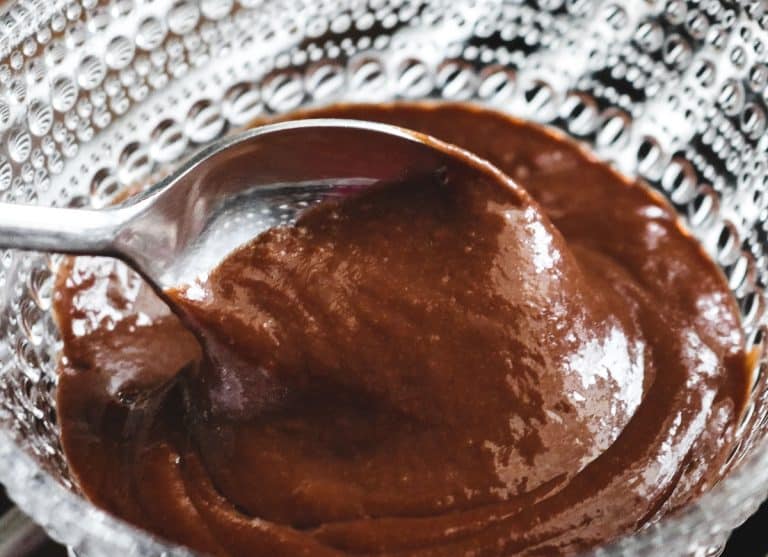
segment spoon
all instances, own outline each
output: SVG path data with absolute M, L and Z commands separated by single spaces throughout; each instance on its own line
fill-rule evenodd
M 179 317 L 188 323 L 184 311 L 166 291 L 205 277 L 232 251 L 271 227 L 293 223 L 303 210 L 315 203 L 379 183 L 403 181 L 415 176 L 439 172 L 448 159 L 491 166 L 458 148 L 420 134 L 389 125 L 346 119 L 308 119 L 264 126 L 224 138 L 205 147 L 159 183 L 121 205 L 101 210 L 62 208 L 0 203 L 0 247 L 85 255 L 103 255 L 121 259 L 141 275 Z M 43 536 L 29 519 L 15 521 L 14 531 L 21 542 L 38 545 Z M 206 334 L 192 327 L 193 332 L 204 342 Z M 206 342 L 206 353 L 216 347 Z M 2 520 L 8 521 L 12 510 Z
M 388 125 L 354 120 L 332 119 L 308 119 L 263 126 L 215 142 L 193 156 L 176 171 L 142 194 L 130 199 L 126 204 L 101 210 L 61 208 L 0 203 L 0 247 L 80 254 L 113 256 L 124 261 L 137 271 L 168 301 L 165 291 L 205 276 L 232 251 L 268 228 L 292 223 L 303 209 L 314 203 L 378 183 L 400 181 L 416 175 L 438 171 L 447 158 L 456 159 L 459 149 L 414 132 Z

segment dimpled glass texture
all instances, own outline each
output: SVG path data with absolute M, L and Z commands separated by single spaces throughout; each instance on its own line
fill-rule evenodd
M 246 125 L 253 118 L 336 101 L 436 98 L 472 101 L 556 127 L 586 143 L 626 174 L 642 177 L 670 200 L 724 271 L 741 308 L 749 348 L 765 342 L 768 220 L 768 64 L 768 16 L 763 2 L 712 0 L 517 0 L 502 2 L 479 0 L 74 0 L 23 0 L 6 6 L 0 18 L 0 199 L 11 202 L 80 207 L 108 206 L 124 186 L 165 174 L 198 146 Z M 56 420 L 55 367 L 61 345 L 51 313 L 52 279 L 60 257 L 0 250 L 0 478 L 17 504 L 77 556 L 186 555 L 184 548 L 169 546 L 94 508 L 78 495 L 62 456 Z M 757 363 L 750 403 L 741 425 L 731 474 L 695 505 L 593 555 L 716 555 L 728 533 L 754 511 L 768 491 L 766 360 Z

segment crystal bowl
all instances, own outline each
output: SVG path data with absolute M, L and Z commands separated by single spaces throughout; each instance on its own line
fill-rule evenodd
M 100 207 L 111 204 L 123 188 L 165 174 L 196 148 L 259 117 L 330 102 L 430 98 L 472 101 L 559 128 L 586 144 L 626 174 L 641 177 L 668 198 L 722 268 L 740 305 L 749 350 L 765 343 L 768 217 L 768 136 L 765 132 L 768 106 L 768 18 L 762 1 L 690 0 L 511 0 L 292 0 L 23 0 L 5 6 L 0 16 L 0 199 L 11 202 Z M 60 257 L 0 250 L 0 478 L 15 502 L 76 556 L 187 555 L 186 549 L 171 546 L 93 507 L 81 497 L 71 479 L 59 443 L 55 404 L 56 364 L 61 344 L 51 313 L 52 280 Z M 749 405 L 740 426 L 730 474 L 694 505 L 608 547 L 596 549 L 592 555 L 716 555 L 730 531 L 755 510 L 768 491 L 766 360 L 757 362 Z

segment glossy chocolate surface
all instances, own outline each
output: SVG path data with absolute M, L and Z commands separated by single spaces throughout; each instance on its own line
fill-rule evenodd
M 631 184 L 567 140 L 541 128 L 496 113 L 459 105 L 338 106 L 304 115 L 379 120 L 421 131 L 462 147 L 494 163 L 522 188 L 474 166 L 450 165 L 441 174 L 373 188 L 308 210 L 294 226 L 270 230 L 229 256 L 205 282 L 169 292 L 207 333 L 206 359 L 195 338 L 135 274 L 110 259 L 72 259 L 59 277 L 55 306 L 65 343 L 57 401 L 63 444 L 71 468 L 85 494 L 102 507 L 157 534 L 207 553 L 226 555 L 569 555 L 628 533 L 691 501 L 720 478 L 746 396 L 747 367 L 737 309 L 722 274 L 678 224 L 675 213 L 640 184 Z

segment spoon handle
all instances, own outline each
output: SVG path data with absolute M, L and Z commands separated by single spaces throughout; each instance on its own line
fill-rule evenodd
M 0 203 L 0 248 L 13 248 L 31 250 L 83 254 L 111 253 L 119 219 L 118 210 L 90 210 Z

